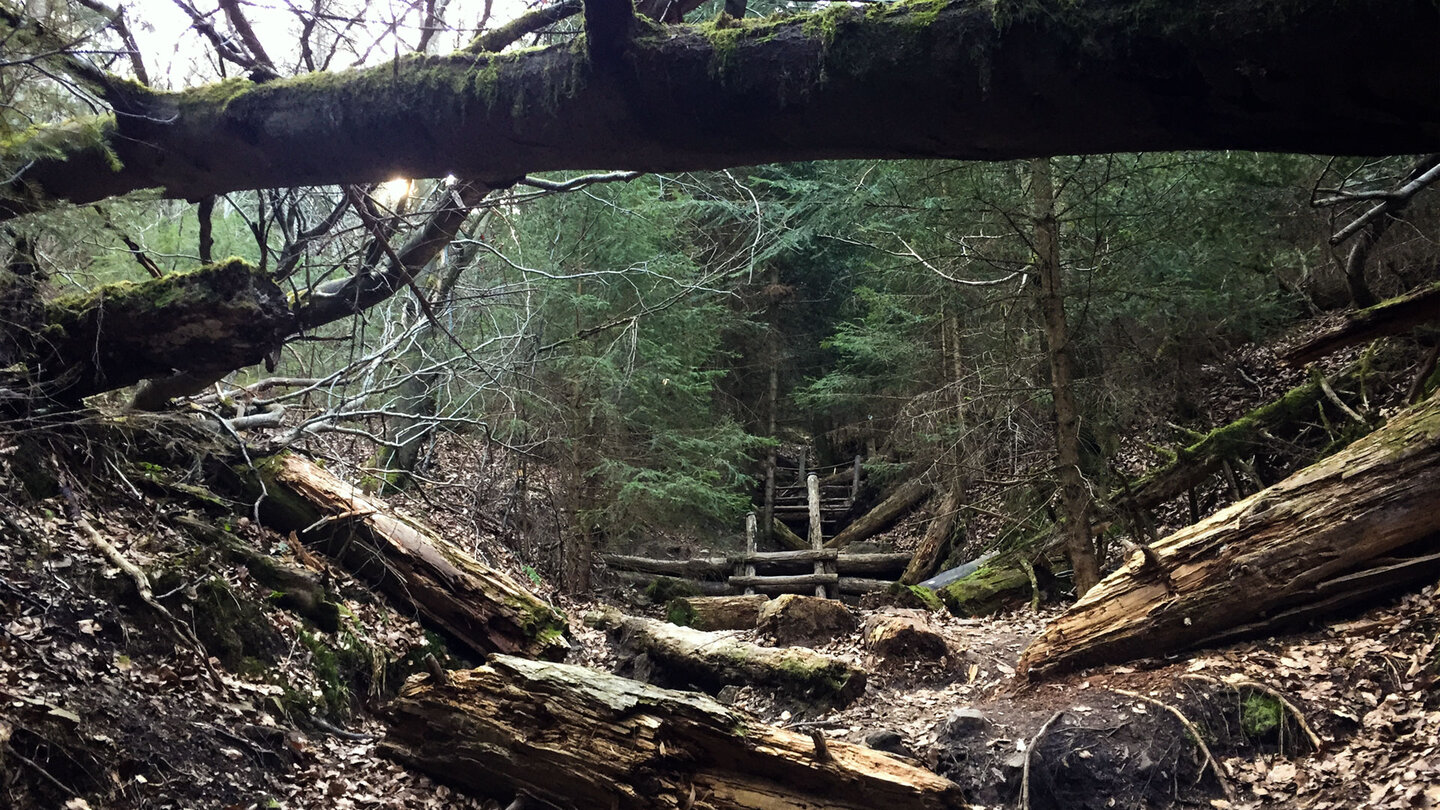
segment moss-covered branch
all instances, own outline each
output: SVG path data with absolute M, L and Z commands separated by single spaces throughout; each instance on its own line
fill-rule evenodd
M 1440 13 L 1432 2 L 1392 3 L 1206 0 L 1200 3 L 913 0 L 858 8 L 840 3 L 816 14 L 702 26 L 660 26 L 642 18 L 615 65 L 595 71 L 584 41 L 519 53 L 411 57 L 370 69 L 253 84 L 243 78 L 174 94 L 126 87 L 122 114 L 61 139 L 46 130 L 0 144 L 0 167 L 19 176 L 0 192 L 0 217 L 14 216 L 60 200 L 88 202 L 144 187 L 191 199 L 236 189 L 458 175 L 498 185 L 535 171 L 604 167 L 643 170 L 689 170 L 802 159 L 936 157 L 993 159 L 1065 153 L 1203 148 L 1239 148 L 1336 153 L 1415 153 L 1440 148 L 1440 50 L 1432 47 Z

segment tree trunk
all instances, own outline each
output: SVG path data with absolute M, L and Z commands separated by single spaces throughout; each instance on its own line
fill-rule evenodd
M 391 598 L 407 612 L 418 614 L 424 623 L 443 631 L 481 657 L 494 652 L 514 653 L 559 660 L 568 649 L 566 621 L 562 615 L 502 573 L 484 565 L 424 527 L 342 481 L 299 455 L 288 453 L 261 460 L 255 468 L 265 493 L 260 507 L 262 521 L 282 532 L 295 532 L 299 540 L 326 553 L 349 572 Z M 241 477 L 250 473 L 241 467 Z
M 624 649 L 646 656 L 655 669 L 647 680 L 663 685 L 697 689 L 713 694 L 728 685 L 763 687 L 768 690 L 776 690 L 818 706 L 846 707 L 865 690 L 866 672 L 844 661 L 803 647 L 764 647 L 735 638 L 731 633 L 708 632 L 646 618 L 626 616 L 612 610 L 589 616 L 586 621 L 608 631 Z
M 873 509 L 843 529 L 824 545 L 828 548 L 841 548 L 850 543 L 861 541 L 884 530 L 909 511 L 931 493 L 931 488 L 920 479 L 916 478 L 903 483 L 889 496 Z
M 1061 616 L 1023 653 L 1020 669 L 1040 673 L 1174 652 L 1296 605 L 1316 601 L 1331 592 L 1326 583 L 1344 576 L 1358 566 L 1440 530 L 1440 515 L 1434 509 L 1434 494 L 1440 486 L 1440 398 L 1432 398 L 1396 417 L 1391 423 L 1336 454 L 1153 545 L 1154 557 L 1139 552 Z
M 1055 213 L 1055 196 L 1049 159 L 1038 159 L 1031 162 L 1031 175 L 1035 205 L 1036 294 L 1043 321 L 1051 374 L 1051 389 L 1055 420 L 1057 472 L 1065 521 L 1062 527 L 1067 554 L 1071 563 L 1077 595 L 1082 595 L 1099 581 L 1098 555 L 1090 530 L 1091 498 L 1080 468 L 1079 415 L 1073 392 L 1073 374 L 1069 347 L 1070 339 L 1063 299 L 1058 224 Z
M 506 184 L 528 173 L 602 166 L 671 172 L 812 159 L 924 157 L 991 160 L 1059 154 L 1194 149 L 1242 149 L 1340 154 L 1413 154 L 1433 150 L 1440 136 L 1440 50 L 1432 47 L 1438 12 L 1428 3 L 1289 5 L 1282 10 L 1218 0 L 1190 3 L 1024 4 L 945 0 L 933 4 L 835 8 L 778 19 L 751 19 L 717 31 L 690 26 L 638 26 L 618 58 L 599 63 L 568 43 L 521 53 L 407 57 L 317 81 L 311 76 L 254 83 L 240 79 L 176 94 L 118 83 L 107 96 L 117 115 L 69 120 L 18 139 L 0 157 L 14 176 L 0 190 L 0 218 L 65 201 L 87 203 L 147 187 L 187 200 L 240 189 L 371 182 L 394 176 L 441 177 L 448 173 Z
M 899 580 L 903 585 L 915 585 L 935 574 L 949 551 L 950 541 L 959 512 L 960 500 L 958 493 L 952 489 L 946 493 L 938 505 L 936 514 L 927 527 L 926 532 Z
M 819 750 L 812 736 L 761 724 L 702 695 L 666 690 L 579 667 L 495 656 L 486 667 L 453 673 L 444 684 L 418 677 L 410 681 L 390 709 L 391 723 L 381 751 L 402 763 L 466 790 L 506 802 L 518 795 L 526 797 L 526 806 L 570 810 L 672 810 L 707 807 L 717 810 L 935 810 L 964 807 L 958 786 L 930 772 L 871 749 L 827 739 Z

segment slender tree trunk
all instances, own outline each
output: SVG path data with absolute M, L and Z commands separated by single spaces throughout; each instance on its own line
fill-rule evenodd
M 1063 299 L 1058 229 L 1050 159 L 1032 160 L 1031 170 L 1035 209 L 1035 232 L 1036 270 L 1037 298 L 1043 322 L 1051 374 L 1051 389 L 1054 408 L 1058 474 L 1064 518 L 1065 546 L 1072 566 L 1077 595 L 1082 595 L 1100 580 L 1097 555 L 1090 531 L 1091 499 L 1080 469 L 1079 416 L 1073 393 L 1073 375 L 1069 347 L 1069 335 Z

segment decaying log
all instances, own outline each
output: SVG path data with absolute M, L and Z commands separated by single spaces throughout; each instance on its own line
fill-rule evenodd
M 1322 358 L 1343 348 L 1386 336 L 1402 334 L 1419 325 L 1440 319 L 1440 284 L 1433 284 L 1350 314 L 1341 324 L 1318 335 L 1284 353 L 1282 357 L 1287 364 L 1298 367 Z
M 549 659 L 561 659 L 568 649 L 565 617 L 504 574 L 482 564 L 430 530 L 339 479 L 298 454 L 286 453 L 261 460 L 254 468 L 267 493 L 261 502 L 261 520 L 282 532 L 295 531 L 302 542 L 321 551 L 356 576 L 478 654 L 515 653 Z
M 828 759 L 821 761 L 810 736 L 765 725 L 699 694 L 666 690 L 580 667 L 497 656 L 476 670 L 452 672 L 449 683 L 439 684 L 422 677 L 413 678 L 390 707 L 391 723 L 381 750 L 392 758 L 470 792 L 507 801 L 517 794 L 527 797 L 527 807 L 574 809 L 663 810 L 706 807 L 718 810 L 871 810 L 934 810 L 965 807 L 957 784 L 874 750 L 834 740 L 827 741 Z
M 793 531 L 781 520 L 776 518 L 772 520 L 772 528 L 771 537 L 784 548 L 792 550 L 804 550 L 809 548 L 808 542 Z
M 626 616 L 612 609 L 587 615 L 587 623 L 605 629 L 626 650 L 645 655 L 653 666 L 650 679 L 665 685 L 692 688 L 714 694 L 727 685 L 752 685 L 773 689 L 822 707 L 844 707 L 865 691 L 866 672 L 846 661 L 802 647 L 766 647 L 741 640 L 726 632 L 708 632 L 641 617 Z
M 667 617 L 672 623 L 705 631 L 753 629 L 758 624 L 760 608 L 769 598 L 759 594 L 750 595 L 679 597 L 671 600 L 666 607 Z
M 839 579 L 838 574 L 806 574 L 804 575 L 778 576 L 731 576 L 728 581 L 731 588 L 736 589 L 752 588 L 758 591 L 769 593 L 792 591 L 802 591 L 809 592 L 818 586 L 837 586 Z
M 1340 452 L 1153 545 L 1162 570 L 1138 553 L 1054 621 L 1022 655 L 1020 670 L 1037 673 L 1172 652 L 1292 607 L 1326 598 L 1324 583 L 1344 576 L 1361 565 L 1440 530 L 1440 513 L 1434 509 L 1434 494 L 1440 486 L 1440 397 L 1433 397 Z
M 902 484 L 889 496 L 873 509 L 836 534 L 825 546 L 829 548 L 840 548 L 850 543 L 866 539 L 887 528 L 931 493 L 931 486 L 916 478 Z

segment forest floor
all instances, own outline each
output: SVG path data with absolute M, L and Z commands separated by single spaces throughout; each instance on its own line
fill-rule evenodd
M 257 547 L 319 569 L 345 597 L 346 623 L 340 632 L 322 636 L 289 613 L 267 605 L 267 595 L 241 567 L 210 559 L 195 578 L 155 587 L 158 601 L 175 606 L 173 623 L 136 598 L 131 577 L 95 546 L 78 521 L 95 522 L 126 558 L 154 571 L 203 552 L 172 525 L 167 505 L 136 489 L 93 504 L 76 521 L 55 501 L 5 513 L 0 560 L 0 802 L 16 808 L 372 808 L 491 807 L 377 756 L 385 696 L 394 691 L 395 663 L 434 643 L 420 627 L 338 572 L 292 549 L 285 539 L 242 520 L 228 529 Z M 856 635 L 834 639 L 818 648 L 862 665 L 871 673 L 866 693 L 845 709 L 816 712 L 746 687 L 725 698 L 772 723 L 816 727 L 832 737 L 861 741 L 878 731 L 891 731 L 901 750 L 969 787 L 979 805 L 1014 807 L 1028 769 L 1030 807 L 1440 807 L 1440 703 L 1430 685 L 1440 619 L 1433 586 L 1328 626 L 1176 657 L 1091 670 L 1031 685 L 1016 680 L 1014 662 L 1049 614 L 1025 609 L 987 619 L 931 618 L 952 651 L 941 661 L 875 661 Z M 597 602 L 556 599 L 572 621 L 576 662 L 613 668 L 618 653 L 581 619 Z M 255 638 L 236 639 L 205 617 L 206 598 L 263 606 L 261 615 L 231 616 L 226 622 L 262 625 Z M 1216 761 L 1210 765 L 1170 709 L 1195 722 Z M 369 673 L 346 671 L 336 654 L 364 650 Z M 1270 690 L 1289 704 L 1265 724 Z M 248 653 L 237 662 L 224 662 L 236 645 Z

